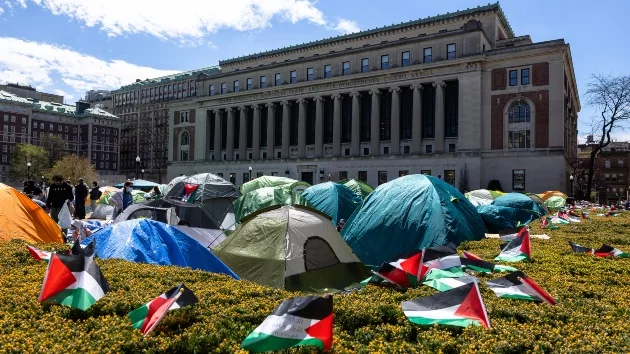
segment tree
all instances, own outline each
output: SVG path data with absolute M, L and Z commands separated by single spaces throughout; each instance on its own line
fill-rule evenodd
M 503 190 L 501 186 L 500 181 L 496 180 L 492 180 L 488 183 L 487 188 L 487 190 L 493 191 L 498 191 L 503 192 Z
M 55 175 L 60 175 L 64 177 L 64 179 L 68 179 L 75 183 L 79 178 L 83 178 L 86 183 L 90 183 L 92 181 L 98 181 L 99 177 L 93 164 L 85 157 L 74 155 L 68 155 L 63 157 L 53 165 L 48 174 L 49 179 L 50 178 Z
M 465 193 L 469 191 L 469 178 L 468 174 L 467 165 L 465 164 L 464 168 L 460 171 L 459 190 L 461 193 Z
M 611 135 L 618 130 L 630 119 L 630 76 L 616 76 L 618 77 L 599 75 L 594 75 L 587 91 L 588 103 L 597 108 L 600 112 L 600 117 L 593 127 L 598 133 L 594 135 L 595 144 L 593 144 L 588 163 L 588 172 L 586 190 L 586 196 L 590 196 L 592 191 L 596 160 L 600 152 L 611 143 Z
M 143 137 L 141 141 L 141 149 L 144 153 L 145 158 L 143 162 L 144 168 L 157 175 L 157 183 L 162 184 L 163 171 L 166 172 L 166 167 L 168 147 L 169 140 L 168 135 L 168 124 L 167 126 L 168 111 L 166 107 L 162 108 L 158 107 L 150 112 L 148 109 L 140 113 L 140 130 Z
M 67 142 L 57 135 L 50 133 L 44 135 L 40 140 L 39 145 L 44 148 L 48 150 L 48 167 L 51 168 L 56 162 L 60 160 L 66 155 L 67 146 Z
M 26 163 L 31 162 L 30 173 L 30 178 L 33 179 L 45 175 L 49 168 L 48 163 L 49 159 L 49 155 L 45 148 L 39 146 L 28 144 L 18 144 L 15 148 L 9 169 L 9 177 L 13 180 L 21 180 L 26 179 L 29 175 L 29 169 Z

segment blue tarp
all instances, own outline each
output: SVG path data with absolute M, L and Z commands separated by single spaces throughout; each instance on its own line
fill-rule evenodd
M 159 184 L 153 182 L 140 179 L 136 179 L 138 180 L 132 180 L 133 184 L 133 188 L 138 189 L 147 188 L 151 188 L 155 186 L 159 186 Z M 123 182 L 113 186 L 117 188 L 122 188 L 124 184 L 124 182 Z
M 509 193 L 495 199 L 491 204 L 478 206 L 477 210 L 484 222 L 489 233 L 496 233 L 502 230 L 516 227 L 528 224 L 546 214 L 546 211 L 534 200 L 524 194 L 516 193 Z
M 115 258 L 127 260 L 132 262 L 165 265 L 173 265 L 229 275 L 236 279 L 240 278 L 207 249 L 194 239 L 172 226 L 148 219 L 135 219 L 114 224 L 97 232 L 81 243 L 88 244 L 96 238 L 96 254 L 100 259 Z
M 362 198 L 348 187 L 342 184 L 331 182 L 326 182 L 309 187 L 302 193 L 302 197 L 308 201 L 316 209 L 331 217 L 333 225 L 337 226 L 338 221 L 341 219 L 347 220 L 352 214 L 362 203 Z
M 391 261 L 395 256 L 412 250 L 452 243 L 457 246 L 464 240 L 481 240 L 484 236 L 485 227 L 474 206 L 454 187 L 436 177 L 421 175 L 410 175 L 393 180 L 380 186 L 366 198 L 361 208 L 357 210 L 347 222 L 342 231 L 343 237 L 364 264 L 376 267 L 383 262 Z

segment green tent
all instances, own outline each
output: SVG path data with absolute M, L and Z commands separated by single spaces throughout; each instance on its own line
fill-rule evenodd
M 344 185 L 348 187 L 353 191 L 359 195 L 360 195 L 362 199 L 366 199 L 368 195 L 374 191 L 374 188 L 368 184 L 364 182 L 353 179 L 349 180 L 343 180 L 339 182 L 339 183 Z
M 559 196 L 552 196 L 550 197 L 544 201 L 545 207 L 546 205 L 549 210 L 557 211 L 561 209 L 565 206 L 566 202 L 566 201 L 563 197 Z
M 346 185 L 332 182 L 327 182 L 315 185 L 308 188 L 302 193 L 302 197 L 307 201 L 311 203 L 314 208 L 332 218 L 332 223 L 336 226 L 341 219 L 347 220 L 357 208 L 361 206 L 362 200 L 360 196 L 348 187 Z
M 233 202 L 236 223 L 239 223 L 242 219 L 255 212 L 271 206 L 282 205 L 310 205 L 299 195 L 294 195 L 289 188 L 277 187 L 264 187 L 252 191 L 243 195 Z
M 261 176 L 251 181 L 244 183 L 241 187 L 241 194 L 246 194 L 254 190 L 266 187 L 283 187 L 288 188 L 295 192 L 299 193 L 310 186 L 308 183 L 295 180 L 290 178 L 274 176 Z
M 139 190 L 134 190 L 131 192 L 133 199 L 133 203 L 136 204 L 141 203 L 146 201 L 146 200 L 145 196 L 146 192 Z
M 217 256 L 241 278 L 263 285 L 293 291 L 332 292 L 352 286 L 369 276 L 369 273 L 338 233 L 328 217 L 310 208 L 287 206 L 276 206 L 262 210 L 247 217 L 227 239 L 211 251 Z

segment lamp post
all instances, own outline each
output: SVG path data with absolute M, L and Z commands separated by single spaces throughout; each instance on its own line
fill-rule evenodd
M 569 178 L 570 178 L 570 181 L 571 195 L 569 196 L 573 197 L 574 195 L 574 187 L 573 189 L 574 177 L 572 173 Z
M 330 183 L 332 175 L 329 173 L 328 176 L 328 180 Z
M 141 175 L 142 179 L 144 179 L 144 175 L 145 171 L 143 168 L 141 171 Z
M 253 180 L 252 179 L 252 168 L 250 165 L 248 169 L 249 171 L 249 181 Z
M 141 160 L 139 156 L 137 156 L 135 162 L 136 160 L 136 179 L 140 178 L 139 177 L 139 168 L 140 162 Z
M 32 165 L 31 162 L 27 162 L 27 180 L 30 180 L 30 169 Z

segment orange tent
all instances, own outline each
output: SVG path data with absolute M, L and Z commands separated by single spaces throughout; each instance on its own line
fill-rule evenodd
M 561 197 L 566 200 L 568 197 L 566 194 L 558 191 L 547 191 L 545 192 L 537 195 L 544 201 L 545 201 L 551 197 L 556 196 L 557 196 Z
M 11 187 L 0 183 L 0 240 L 21 239 L 31 243 L 64 243 L 61 233 L 61 228 L 51 219 L 45 211 L 26 196 Z

